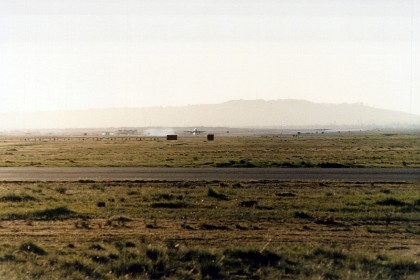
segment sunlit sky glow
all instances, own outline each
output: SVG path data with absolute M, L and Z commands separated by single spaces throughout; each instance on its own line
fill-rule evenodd
M 235 99 L 304 99 L 317 102 L 338 103 L 362 102 L 371 106 L 420 114 L 420 3 L 412 0 L 210 0 L 36 0 L 1 0 L 0 5 L 0 112 L 120 107 L 170 106 L 222 102 Z

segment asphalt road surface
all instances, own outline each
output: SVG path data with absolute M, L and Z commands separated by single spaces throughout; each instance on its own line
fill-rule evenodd
M 25 167 L 19 168 L 5 167 L 0 169 L 0 181 L 76 181 L 84 179 L 103 181 L 128 180 L 164 180 L 169 181 L 192 180 L 278 180 L 287 181 L 291 180 L 306 181 L 346 181 L 381 182 L 420 182 L 420 168 L 338 168 L 256 168 L 139 168 L 135 167 L 99 168 L 47 168 Z

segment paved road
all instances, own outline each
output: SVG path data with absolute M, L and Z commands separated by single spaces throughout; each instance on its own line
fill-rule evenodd
M 307 181 L 311 180 L 320 181 L 328 180 L 341 181 L 396 182 L 420 182 L 420 168 L 390 168 L 382 169 L 374 168 L 334 169 L 310 168 L 123 168 L 41 168 L 32 167 L 28 168 L 0 168 L 0 181 L 36 181 L 40 180 L 45 181 L 76 181 L 82 179 L 101 180 L 105 181 L 120 180 L 166 180 L 170 181 L 185 180 L 297 180 Z

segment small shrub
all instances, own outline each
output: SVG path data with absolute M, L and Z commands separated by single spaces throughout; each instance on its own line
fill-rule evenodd
M 47 254 L 45 250 L 35 244 L 31 242 L 27 242 L 22 244 L 21 244 L 19 249 L 22 251 L 29 252 L 38 255 L 45 255 Z
M 112 269 L 114 273 L 118 276 L 124 276 L 129 275 L 134 276 L 146 273 L 149 269 L 149 265 L 147 263 L 139 261 L 140 260 L 130 260 L 122 262 L 117 262 L 117 264 Z
M 66 192 L 66 188 L 62 187 L 59 187 L 55 189 L 57 193 L 58 192 L 60 194 L 65 194 Z
M 387 189 L 382 189 L 379 191 L 385 194 L 389 194 L 392 193 L 391 190 Z
M 211 197 L 215 198 L 219 200 L 228 200 L 228 197 L 225 195 L 218 192 L 212 188 L 209 188 L 208 191 L 208 196 Z
M 136 247 L 136 244 L 130 241 L 128 241 L 125 243 L 125 247 L 128 248 L 132 248 Z
M 95 182 L 95 180 L 87 180 L 89 179 L 83 180 L 85 179 L 80 179 L 78 182 L 82 184 L 96 183 Z
M 95 256 L 91 256 L 91 260 L 95 262 L 96 263 L 101 264 L 105 264 L 109 262 L 109 259 L 105 256 L 97 255 L 93 255 Z
M 176 249 L 180 248 L 179 247 L 179 244 L 174 241 L 175 240 L 169 239 L 165 241 L 166 247 L 171 250 Z
M 174 198 L 176 197 L 172 194 L 159 194 L 157 197 L 157 199 L 170 200 L 176 199 Z
M 131 221 L 133 220 L 124 216 L 113 216 L 106 221 L 106 225 L 108 226 L 117 227 L 126 227 L 126 224 Z
M 305 212 L 300 212 L 298 211 L 294 213 L 294 217 L 296 218 L 303 219 L 313 219 L 315 218 L 311 215 Z
M 218 262 L 214 261 L 202 261 L 204 262 L 200 262 L 200 268 L 201 276 L 205 279 L 207 279 L 207 277 L 211 279 L 221 279 L 223 278 L 221 274 L 221 266 Z
M 248 227 L 240 225 L 241 224 L 236 224 L 235 227 L 236 229 L 241 230 L 248 230 Z
M 279 192 L 281 193 L 276 193 L 276 196 L 281 197 L 294 197 L 297 195 L 291 192 Z
M 228 230 L 230 229 L 226 226 L 221 226 L 213 225 L 205 223 L 201 225 L 200 228 L 204 230 Z
M 183 228 L 189 230 L 193 230 L 195 229 L 191 226 L 185 223 L 184 223 L 180 226 Z
M 105 207 L 106 205 L 106 203 L 102 201 L 101 201 L 97 203 L 97 207 Z
M 261 252 L 257 250 L 249 250 L 235 249 L 233 250 L 229 249 L 224 251 L 224 255 L 232 259 L 239 259 L 243 263 L 250 266 L 254 267 L 271 266 L 276 266 L 279 261 L 281 260 L 281 256 L 275 253 L 269 251 L 265 251 Z
M 404 260 L 400 260 L 395 262 L 389 263 L 385 266 L 388 267 L 391 271 L 394 279 L 403 278 L 405 277 L 400 277 L 409 273 L 410 274 L 417 274 L 417 276 L 420 272 L 420 263 L 413 261 Z
M 244 201 L 240 203 L 240 206 L 244 207 L 249 208 L 256 206 L 258 203 L 258 202 L 254 200 L 250 200 L 248 201 Z
M 376 204 L 386 206 L 402 206 L 406 205 L 406 203 L 402 201 L 392 197 L 382 200 L 377 202 Z
M 28 195 L 20 195 L 10 194 L 5 196 L 4 196 L 0 198 L 0 202 L 24 202 L 31 201 L 35 201 L 37 200 L 33 197 Z
M 63 268 L 71 270 L 75 270 L 80 272 L 91 278 L 100 279 L 104 279 L 104 275 L 95 271 L 95 269 L 91 268 L 89 265 L 82 262 L 78 260 L 74 260 L 76 261 L 66 262 L 63 264 Z
M 153 223 L 149 224 L 146 224 L 146 228 L 151 229 L 156 229 L 160 228 L 158 225 L 156 220 L 154 220 Z
M 208 251 L 204 250 L 200 250 L 190 249 L 192 250 L 188 250 L 181 259 L 183 261 L 189 262 L 188 261 L 196 260 L 200 262 L 209 261 L 216 261 L 217 257 L 216 255 Z
M 47 220 L 53 220 L 65 218 L 73 215 L 76 213 L 66 208 L 68 207 L 55 207 L 57 208 L 47 209 L 43 210 L 34 212 L 31 216 L 36 219 Z
M 232 188 L 243 188 L 243 185 L 242 184 L 238 182 L 239 183 L 234 183 L 232 186 Z
M 320 256 L 331 259 L 336 260 L 344 260 L 348 257 L 345 254 L 336 250 L 330 249 L 318 248 L 314 250 L 313 255 L 316 256 Z
M 316 165 L 317 167 L 324 168 L 348 168 L 353 167 L 352 165 L 336 163 L 324 162 L 326 163 L 320 163 Z
M 139 193 L 138 191 L 131 191 L 127 192 L 127 195 L 131 196 L 136 195 L 140 194 Z
M 95 243 L 91 245 L 90 244 L 89 249 L 96 250 L 104 250 L 104 249 L 100 244 L 96 243 Z
M 164 254 L 165 253 L 160 250 L 155 248 L 150 248 L 146 250 L 146 256 L 153 261 L 155 261 L 159 258 L 161 258 Z
M 172 194 L 158 194 L 157 196 L 156 194 L 156 199 L 159 200 L 176 200 L 174 199 L 182 200 L 183 198 L 183 196 L 182 195 L 176 196 Z
M 88 220 L 84 219 L 82 219 L 75 222 L 75 227 L 78 228 L 90 229 L 91 227 L 91 226 Z
M 16 257 L 14 255 L 10 254 L 6 254 L 1 257 L 0 258 L 0 262 L 8 262 L 15 261 L 16 259 Z
M 161 203 L 154 203 L 150 206 L 153 208 L 169 208 L 173 209 L 182 208 L 187 208 L 188 206 L 188 204 L 183 202 L 163 202 Z
M 233 167 L 234 168 L 253 168 L 257 166 L 253 163 L 249 161 L 243 159 L 239 161 L 231 160 L 228 162 L 216 163 L 215 166 L 219 168 Z
M 325 214 L 318 217 L 316 219 L 316 223 L 318 224 L 331 225 L 336 224 L 335 218 L 336 217 L 330 214 Z

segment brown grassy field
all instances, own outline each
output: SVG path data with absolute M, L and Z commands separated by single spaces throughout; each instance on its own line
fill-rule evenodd
M 310 135 L 298 137 L 287 136 L 222 137 L 216 137 L 216 141 L 208 142 L 204 136 L 181 138 L 177 141 L 167 141 L 163 138 L 22 138 L 14 139 L 6 138 L 0 139 L 0 166 L 15 167 L 20 166 L 79 167 L 108 166 L 147 166 L 154 167 L 158 166 L 179 167 L 322 167 L 334 165 L 341 167 L 420 167 L 420 136 L 415 134 L 371 134 L 367 135 L 341 134 L 328 136 L 318 135 Z
M 205 181 L 183 182 L 104 182 L 83 181 L 79 182 L 0 182 L 0 279 L 7 279 L 178 279 L 277 279 L 281 278 L 304 279 L 417 279 L 420 272 L 420 184 L 388 183 L 244 181 L 236 182 Z

